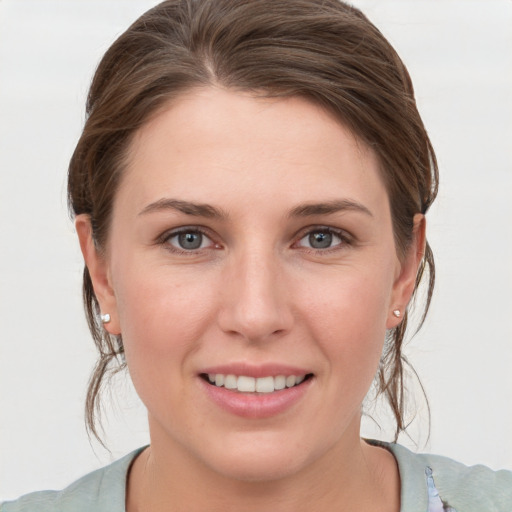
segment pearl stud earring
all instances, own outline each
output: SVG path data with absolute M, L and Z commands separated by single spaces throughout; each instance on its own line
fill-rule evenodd
M 103 324 L 109 323 L 111 320 L 110 314 L 108 313 L 104 314 L 101 314 L 100 317 Z
M 393 314 L 396 318 L 400 318 L 401 316 L 401 311 L 399 309 L 395 309 L 394 311 L 393 309 Z

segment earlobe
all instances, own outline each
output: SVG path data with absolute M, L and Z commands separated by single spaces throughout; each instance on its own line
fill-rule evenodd
M 89 215 L 84 214 L 76 215 L 75 224 L 76 230 L 79 240 L 81 251 L 93 285 L 95 295 L 99 303 L 102 315 L 102 322 L 105 330 L 114 335 L 121 334 L 117 312 L 117 303 L 111 281 L 108 263 L 106 257 L 97 248 L 92 236 L 92 229 Z M 108 317 L 108 321 L 103 320 Z
M 387 323 L 387 329 L 395 328 L 402 320 L 405 311 L 414 291 L 418 270 L 424 254 L 426 241 L 426 222 L 424 214 L 416 214 L 413 219 L 413 234 L 412 239 L 406 254 L 400 265 L 400 270 L 394 282 L 392 297 Z

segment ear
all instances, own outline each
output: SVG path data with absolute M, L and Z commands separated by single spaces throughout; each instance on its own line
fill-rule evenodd
M 84 260 L 92 281 L 94 292 L 100 306 L 101 314 L 110 314 L 110 321 L 104 324 L 104 329 L 114 336 L 120 334 L 119 318 L 117 312 L 117 302 L 111 280 L 111 276 L 107 259 L 104 253 L 98 250 L 92 236 L 92 229 L 89 215 L 84 214 L 76 215 L 75 226 Z
M 413 219 L 413 236 L 404 258 L 398 265 L 393 288 L 386 328 L 391 329 L 397 326 L 402 320 L 403 315 L 412 296 L 414 289 L 417 273 L 425 251 L 426 235 L 426 222 L 424 214 L 416 214 Z M 399 314 L 394 313 L 398 310 Z

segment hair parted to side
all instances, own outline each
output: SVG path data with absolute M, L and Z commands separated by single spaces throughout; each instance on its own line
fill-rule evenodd
M 99 64 L 90 87 L 86 108 L 87 120 L 69 165 L 68 197 L 72 215 L 85 214 L 90 216 L 95 244 L 100 252 L 107 241 L 114 197 L 122 176 L 128 149 L 135 132 L 174 98 L 190 88 L 213 86 L 250 92 L 257 96 L 274 97 L 300 96 L 323 107 L 334 115 L 377 153 L 390 200 L 396 248 L 399 256 L 404 254 L 412 238 L 413 215 L 427 212 L 437 193 L 438 173 L 434 152 L 416 106 L 412 84 L 406 68 L 395 51 L 376 27 L 356 8 L 337 0 L 167 0 L 145 13 L 114 42 Z M 100 412 L 99 399 L 104 378 L 125 367 L 121 335 L 113 338 L 102 328 L 98 303 L 94 293 L 89 272 L 84 268 L 83 294 L 89 326 L 99 353 L 99 358 L 89 383 L 86 405 L 86 423 L 89 431 L 99 439 L 96 420 Z M 388 333 L 376 383 L 378 393 L 386 397 L 396 420 L 396 436 L 406 428 L 403 343 L 409 317 L 406 310 L 400 325 Z M 424 320 L 432 295 L 435 272 L 432 252 L 428 244 L 416 279 L 416 290 L 422 278 L 427 277 L 427 291 L 420 323 Z

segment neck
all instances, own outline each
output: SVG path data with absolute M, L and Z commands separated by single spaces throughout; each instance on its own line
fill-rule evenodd
M 383 448 L 368 445 L 357 436 L 355 441 L 348 442 L 344 439 L 333 449 L 297 472 L 276 479 L 251 481 L 234 479 L 214 471 L 178 446 L 169 446 L 160 442 L 159 436 L 152 436 L 152 445 L 134 461 L 128 480 L 127 501 L 127 512 L 154 512 L 180 510 L 195 512 L 210 510 L 258 512 L 262 510 L 271 510 L 275 512 L 345 511 L 362 510 L 368 511 L 395 512 L 399 511 L 399 496 L 400 488 L 398 470 L 393 456 Z

